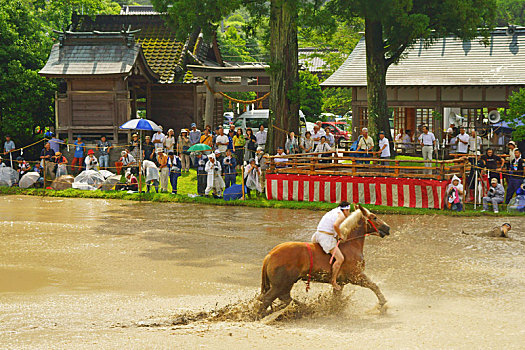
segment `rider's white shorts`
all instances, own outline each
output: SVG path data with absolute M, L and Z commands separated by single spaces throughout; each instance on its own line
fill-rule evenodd
M 335 248 L 337 244 L 337 241 L 335 237 L 331 235 L 319 232 L 315 232 L 312 237 L 312 242 L 315 243 L 319 243 L 320 245 L 327 254 L 329 254 L 331 250 Z

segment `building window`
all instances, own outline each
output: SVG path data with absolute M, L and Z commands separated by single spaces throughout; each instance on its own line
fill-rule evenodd
M 416 110 L 416 126 L 419 132 L 422 132 L 422 126 L 425 125 L 429 128 L 429 130 L 433 131 L 433 114 L 434 110 L 430 108 L 419 108 L 417 109 Z
M 396 107 L 398 108 L 393 108 L 394 122 L 394 135 L 397 135 L 400 131 L 401 130 L 405 131 L 407 128 L 407 118 L 406 109 L 403 107 Z
M 357 132 L 360 133 L 362 129 L 368 126 L 368 109 L 365 107 L 359 107 L 358 112 L 359 110 L 359 123 Z

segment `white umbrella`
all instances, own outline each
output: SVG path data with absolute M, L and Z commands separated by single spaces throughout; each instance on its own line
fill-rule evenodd
M 137 118 L 128 121 L 123 124 L 119 127 L 120 129 L 133 130 L 140 130 L 140 138 L 139 145 L 140 143 L 139 152 L 139 192 L 142 192 L 142 168 L 141 170 L 142 162 L 142 130 L 153 131 L 158 131 L 163 129 L 152 121 L 147 119 Z
M 50 187 L 55 190 L 64 190 L 70 188 L 72 188 L 72 185 L 74 181 L 74 177 L 71 175 L 63 175 L 58 178 L 55 179 L 52 183 Z
M 105 179 L 104 178 L 100 172 L 93 170 L 85 170 L 75 177 L 74 181 L 73 188 L 78 188 L 74 186 L 76 185 L 74 184 L 84 184 L 89 185 L 95 187 L 97 187 L 103 183 L 104 183 Z M 82 187 L 84 186 L 79 186 Z
M 37 182 L 41 175 L 37 172 L 29 172 L 25 174 L 24 174 L 20 180 L 19 183 L 19 187 L 22 188 L 28 188 L 32 186 Z
M 10 187 L 17 183 L 19 179 L 19 174 L 17 171 L 10 167 L 1 167 L 0 170 L 0 186 L 5 186 Z
M 107 170 L 99 170 L 100 174 L 102 174 L 102 176 L 106 179 L 110 177 L 115 175 L 115 174 Z
M 116 184 L 120 182 L 121 176 L 122 175 L 114 175 L 109 177 L 108 177 L 102 185 L 100 189 L 105 191 L 109 191 L 114 188 Z

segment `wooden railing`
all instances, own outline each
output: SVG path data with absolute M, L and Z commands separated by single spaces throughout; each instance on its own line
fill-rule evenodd
M 330 175 L 363 176 L 431 179 L 442 180 L 449 180 L 454 174 L 466 181 L 466 176 L 468 160 L 464 158 L 449 160 L 434 160 L 430 161 L 418 160 L 384 159 L 375 157 L 375 153 L 366 154 L 366 152 L 344 151 L 333 151 L 329 152 L 276 156 L 267 156 L 269 162 L 268 173 L 285 174 Z

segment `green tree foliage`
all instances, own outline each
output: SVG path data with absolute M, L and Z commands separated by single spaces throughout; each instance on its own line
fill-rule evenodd
M 352 95 L 351 89 L 345 88 L 330 88 L 323 90 L 324 95 L 322 109 L 323 112 L 332 113 L 336 115 L 343 115 L 351 109 Z
M 463 39 L 470 39 L 481 34 L 487 37 L 494 20 L 496 9 L 496 0 L 400 0 L 396 1 L 388 0 L 369 1 L 365 0 L 330 0 L 327 5 L 328 12 L 337 14 L 344 20 L 357 17 L 365 19 L 365 33 L 367 61 L 367 88 L 369 132 L 376 137 L 378 130 L 389 130 L 389 119 L 386 90 L 386 73 L 389 66 L 398 62 L 408 48 L 412 47 L 420 38 L 430 45 L 434 39 L 450 34 L 454 34 Z M 386 136 L 390 138 L 390 132 Z
M 318 77 L 314 75 L 308 71 L 300 71 L 299 75 L 300 79 L 299 97 L 300 101 L 300 108 L 307 118 L 314 119 L 321 113 L 321 108 L 323 101 L 323 93 L 320 87 Z
M 502 119 L 508 122 L 510 126 L 516 130 L 513 133 L 513 140 L 520 141 L 525 139 L 525 125 L 518 125 L 518 122 L 525 123 L 525 89 L 522 88 L 518 91 L 513 93 L 508 99 L 509 105 L 509 109 L 507 110 L 507 114 L 502 114 Z
M 36 126 L 49 126 L 53 124 L 53 97 L 55 89 L 55 83 L 37 75 L 47 59 L 52 42 L 45 29 L 45 25 L 35 15 L 34 9 L 25 2 L 6 0 L 0 0 L 0 136 L 11 135 L 19 147 L 34 140 L 36 136 L 34 132 Z
M 525 0 L 497 0 L 497 13 L 496 22 L 498 26 L 517 25 L 521 26 L 525 25 Z

